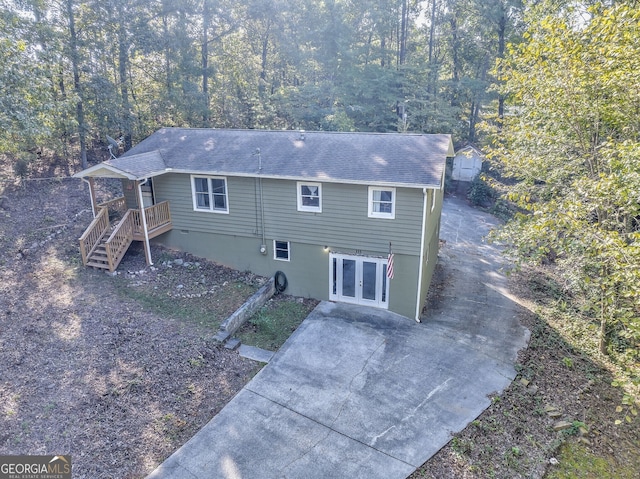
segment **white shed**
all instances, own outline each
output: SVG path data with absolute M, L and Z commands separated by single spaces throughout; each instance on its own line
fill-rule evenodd
M 484 155 L 474 147 L 469 145 L 456 152 L 453 162 L 452 179 L 462 181 L 472 181 L 480 172 L 482 168 L 482 164 Z

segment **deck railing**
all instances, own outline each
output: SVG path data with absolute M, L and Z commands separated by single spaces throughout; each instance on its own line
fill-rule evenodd
M 100 208 L 97 215 L 79 239 L 83 264 L 87 264 L 88 259 L 98 245 L 109 228 L 108 208 Z
M 151 231 L 155 229 L 171 223 L 171 218 L 169 204 L 168 200 L 146 208 L 145 209 L 145 217 L 147 225 L 147 230 Z M 138 234 L 143 234 L 143 228 L 142 219 L 138 210 L 130 210 L 133 214 L 134 228 L 134 232 Z
M 112 272 L 116 269 L 120 261 L 133 240 L 134 223 L 132 212 L 135 210 L 128 210 L 122 218 L 108 239 L 105 243 L 105 247 L 108 260 L 109 271 Z
M 97 215 L 79 239 L 83 265 L 90 264 L 95 267 L 103 268 L 107 267 L 111 273 L 115 270 L 124 256 L 129 246 L 134 239 L 138 240 L 144 235 L 144 231 L 140 211 L 136 209 L 130 209 L 126 211 L 117 225 L 104 244 L 104 248 L 106 252 L 106 261 L 100 248 L 94 256 L 99 259 L 90 259 L 110 228 L 109 211 L 117 211 L 125 204 L 122 197 L 109 202 L 101 204 Z M 150 239 L 171 229 L 171 218 L 169 206 L 170 202 L 166 201 L 145 209 L 145 217 Z
M 105 202 L 98 205 L 98 208 L 107 208 L 109 211 L 110 216 L 115 213 L 119 216 L 123 216 L 127 210 L 126 200 L 124 196 L 123 196 Z

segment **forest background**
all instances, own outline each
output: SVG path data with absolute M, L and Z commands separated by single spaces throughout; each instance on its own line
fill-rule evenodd
M 580 326 L 574 334 L 597 341 L 593 354 L 613 364 L 617 385 L 624 390 L 619 422 L 635 422 L 640 383 L 640 86 L 636 59 L 640 57 L 640 11 L 637 1 L 501 0 L 233 0 L 0 0 L 0 153 L 13 170 L 12 177 L 28 177 L 34 162 L 65 163 L 70 174 L 105 157 L 107 134 L 119 140 L 124 151 L 162 126 L 349 131 L 451 133 L 457 146 L 470 143 L 483 147 L 492 161 L 479 190 L 496 202 L 495 208 L 509 220 L 500 237 L 521 264 L 549 265 L 559 279 L 558 313 Z
M 1 0 L 0 86 L 3 90 L 0 120 L 0 150 L 27 164 L 45 147 L 55 156 L 76 158 L 79 166 L 85 166 L 93 148 L 106 145 L 106 134 L 123 141 L 124 150 L 162 126 L 350 131 L 451 133 L 457 144 L 478 141 L 477 124 L 483 119 L 498 112 L 504 105 L 494 87 L 496 76 L 492 72 L 497 58 L 504 56 L 506 43 L 521 41 L 523 30 L 523 3 L 512 0 L 357 0 L 308 0 L 300 3 L 281 0 L 52 0 Z

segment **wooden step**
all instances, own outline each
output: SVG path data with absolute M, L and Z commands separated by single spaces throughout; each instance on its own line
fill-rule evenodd
M 91 261 L 95 263 L 108 263 L 108 257 L 100 255 L 93 255 L 88 258 L 88 261 Z
M 95 262 L 90 260 L 90 261 L 87 262 L 87 266 L 101 269 L 105 269 L 107 270 L 109 269 L 109 265 L 104 263 L 99 262 Z

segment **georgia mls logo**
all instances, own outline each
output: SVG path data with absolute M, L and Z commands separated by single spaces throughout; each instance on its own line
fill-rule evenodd
M 22 456 L 0 456 L 0 479 L 71 479 L 71 455 L 39 456 L 34 456 L 24 455 Z

